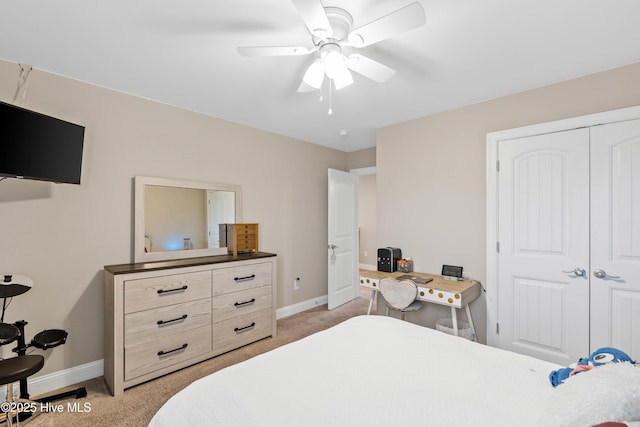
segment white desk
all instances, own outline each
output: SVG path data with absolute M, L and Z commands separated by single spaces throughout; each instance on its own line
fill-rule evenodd
M 374 299 L 379 288 L 379 281 L 386 277 L 396 278 L 406 274 L 434 279 L 426 284 L 418 284 L 418 300 L 425 302 L 448 306 L 451 308 L 454 333 L 458 335 L 457 309 L 465 309 L 466 315 L 473 333 L 475 337 L 475 330 L 468 304 L 477 298 L 480 294 L 481 290 L 480 286 L 477 282 L 469 281 L 453 281 L 445 280 L 442 276 L 416 272 L 407 273 L 401 272 L 395 272 L 391 273 L 378 271 L 360 269 L 360 286 L 372 289 L 367 315 L 371 313 Z

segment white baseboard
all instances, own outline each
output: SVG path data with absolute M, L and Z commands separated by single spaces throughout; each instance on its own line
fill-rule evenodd
M 318 306 L 323 305 L 328 303 L 328 295 L 323 296 L 305 301 L 291 305 L 277 309 L 276 312 L 276 318 L 278 319 L 290 316 Z
M 36 396 L 45 394 L 61 388 L 71 386 L 104 375 L 104 360 L 100 360 L 55 372 L 45 375 L 28 379 L 28 391 L 31 396 Z
M 362 263 L 358 265 L 360 269 L 376 271 L 377 269 L 377 265 L 362 264 Z

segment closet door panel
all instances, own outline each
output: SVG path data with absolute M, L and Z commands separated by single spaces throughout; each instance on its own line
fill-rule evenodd
M 640 358 L 640 119 L 593 127 L 591 133 L 591 351 L 603 346 L 613 346 L 630 353 L 632 358 Z
M 589 171 L 589 129 L 577 129 L 568 131 L 504 141 L 499 144 L 499 239 L 499 347 L 562 364 L 572 363 L 588 351 L 589 342 L 589 276 L 574 273 L 575 268 L 588 271 L 589 253 Z

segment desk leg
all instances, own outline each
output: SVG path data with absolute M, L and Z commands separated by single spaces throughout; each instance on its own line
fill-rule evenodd
M 478 340 L 477 339 L 475 328 L 473 322 L 471 315 L 470 309 L 468 303 L 465 307 L 466 315 L 472 331 L 472 336 L 474 341 Z
M 372 310 L 373 303 L 376 295 L 377 290 L 376 289 L 372 289 L 371 294 L 367 315 L 370 315 Z
M 457 319 L 457 314 L 456 309 L 455 307 L 451 307 L 452 320 L 454 332 L 456 336 L 459 336 L 458 324 Z

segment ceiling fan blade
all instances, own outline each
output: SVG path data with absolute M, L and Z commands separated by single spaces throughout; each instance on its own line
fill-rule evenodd
M 306 47 L 296 46 L 283 47 L 275 46 L 253 46 L 251 47 L 237 47 L 237 50 L 240 55 L 249 57 L 260 56 L 284 56 L 305 55 L 315 51 L 317 48 L 310 49 Z
M 391 78 L 397 72 L 393 69 L 380 63 L 360 54 L 352 54 L 347 57 L 346 64 L 348 68 L 354 71 L 379 83 L 385 82 Z
M 414 2 L 396 11 L 382 17 L 350 32 L 348 36 L 348 40 L 351 45 L 355 47 L 364 47 L 424 25 L 426 21 L 425 13 L 423 8 L 419 2 Z
M 303 21 L 312 35 L 325 39 L 331 36 L 333 31 L 326 14 L 323 6 L 320 0 L 291 0 L 297 9 Z

